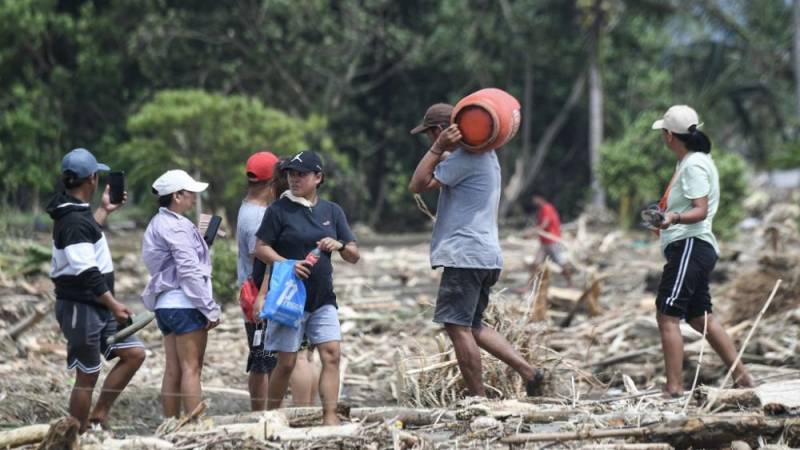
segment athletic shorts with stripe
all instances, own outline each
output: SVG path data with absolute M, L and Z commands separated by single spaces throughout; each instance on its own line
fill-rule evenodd
M 114 350 L 123 348 L 144 347 L 141 341 L 134 336 L 130 336 L 110 346 L 106 342 L 107 338 L 115 334 L 118 330 L 117 321 L 109 310 L 100 305 L 95 306 L 84 303 L 58 299 L 55 306 L 55 314 L 63 334 L 67 341 L 67 361 L 68 369 L 78 368 L 81 372 L 89 374 L 99 372 L 102 366 L 100 357 L 101 352 L 106 360 L 111 360 L 117 357 Z
M 712 312 L 712 306 L 709 288 L 710 275 L 714 268 L 718 257 L 712 245 L 698 238 L 688 238 L 670 243 L 665 250 L 666 261 L 657 294 L 656 306 L 660 312 L 664 314 L 689 320 Z

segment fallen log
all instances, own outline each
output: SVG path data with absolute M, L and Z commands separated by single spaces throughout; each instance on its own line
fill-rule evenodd
M 125 439 L 107 439 L 97 443 L 85 443 L 81 445 L 80 450 L 169 450 L 174 449 L 175 445 L 168 441 L 153 437 L 130 437 Z
M 736 408 L 746 407 L 757 408 L 768 408 L 770 412 L 777 413 L 786 412 L 800 408 L 800 380 L 789 380 L 762 384 L 756 388 L 734 389 L 721 389 L 710 387 L 701 387 L 695 393 L 694 398 L 700 402 L 706 402 L 710 398 L 716 398 L 716 403 L 724 406 Z
M 322 422 L 322 409 L 319 407 L 292 407 L 280 409 L 275 411 L 285 416 L 289 426 L 296 427 L 310 426 Z M 257 423 L 263 419 L 268 412 L 264 411 L 256 411 L 239 414 L 222 416 L 212 416 L 205 418 L 208 424 L 213 422 L 214 426 L 249 423 Z M 351 409 L 348 405 L 342 404 L 337 404 L 337 415 L 340 420 L 350 420 L 351 416 Z
M 588 429 L 571 432 L 526 433 L 520 433 L 501 439 L 502 443 L 511 445 L 532 443 L 533 442 L 563 442 L 581 440 L 592 440 L 610 438 L 616 438 L 643 437 L 647 436 L 649 430 L 646 428 L 631 428 L 629 429 Z
M 674 447 L 668 444 L 654 443 L 656 444 L 603 444 L 582 446 L 582 450 L 674 450 Z
M 439 421 L 455 421 L 455 414 L 451 411 L 436 409 L 420 409 L 397 407 L 379 407 L 375 408 L 355 408 L 349 411 L 351 419 L 358 419 L 365 423 L 392 420 L 396 420 L 402 422 L 404 426 L 424 426 L 433 424 Z
M 347 425 L 295 428 L 285 428 L 277 430 L 275 433 L 268 437 L 270 440 L 274 440 L 282 442 L 303 441 L 314 441 L 322 439 L 326 439 L 348 437 L 356 436 L 360 429 L 360 424 L 345 424 Z
M 239 434 L 261 440 L 269 439 L 282 429 L 289 427 L 289 423 L 284 412 L 277 410 L 262 411 L 249 414 L 226 416 L 212 416 L 199 418 L 190 423 L 186 422 L 180 429 L 159 434 L 180 437 L 189 437 L 199 434 L 224 432 L 230 434 Z M 248 420 L 244 422 L 235 422 L 237 417 Z
M 45 317 L 46 317 L 52 308 L 54 303 L 48 302 L 46 307 L 38 307 L 30 314 L 8 329 L 8 334 L 12 340 L 16 340 L 26 331 L 34 326 Z
M 791 446 L 800 444 L 800 418 L 774 418 L 757 415 L 718 415 L 714 416 L 693 417 L 648 427 L 613 429 L 585 429 L 571 432 L 533 433 L 516 434 L 503 438 L 502 442 L 509 445 L 524 444 L 535 442 L 561 442 L 581 440 L 592 440 L 608 438 L 633 438 L 638 441 L 667 443 L 678 449 L 691 448 L 721 448 L 736 440 L 744 441 L 751 445 L 756 446 L 759 437 L 775 439 L 782 436 L 787 445 Z
M 12 448 L 24 445 L 34 444 L 40 442 L 44 439 L 48 432 L 50 425 L 46 424 L 36 424 L 0 432 L 0 448 Z

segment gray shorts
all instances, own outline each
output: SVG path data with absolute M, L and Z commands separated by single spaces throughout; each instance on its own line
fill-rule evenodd
M 324 305 L 311 313 L 305 312 L 297 329 L 286 326 L 273 321 L 268 322 L 265 348 L 269 351 L 276 352 L 297 352 L 300 348 L 305 335 L 313 346 L 332 341 L 341 341 L 341 332 L 337 308 L 333 305 Z
M 63 334 L 67 341 L 67 365 L 68 369 L 78 368 L 81 372 L 89 374 L 99 372 L 102 366 L 100 356 L 101 352 L 107 361 L 117 357 L 114 350 L 126 348 L 144 347 L 140 340 L 133 335 L 110 346 L 106 344 L 106 339 L 118 332 L 118 324 L 112 313 L 108 310 L 101 306 L 94 306 L 84 303 L 58 299 L 55 305 L 56 318 Z
M 441 279 L 433 321 L 437 323 L 451 324 L 475 328 L 481 328 L 483 314 L 488 305 L 491 288 L 498 281 L 501 271 L 500 269 L 474 269 L 445 267 Z
M 553 243 L 551 244 L 541 244 L 541 245 L 535 259 L 535 264 L 540 264 L 544 263 L 546 257 L 548 257 L 559 266 L 565 266 L 568 262 L 564 254 L 563 246 L 559 243 Z

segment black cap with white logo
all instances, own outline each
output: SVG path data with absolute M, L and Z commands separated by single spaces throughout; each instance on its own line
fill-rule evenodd
M 307 150 L 299 153 L 284 162 L 281 167 L 282 171 L 293 170 L 300 172 L 323 172 L 323 166 L 321 158 L 313 151 Z

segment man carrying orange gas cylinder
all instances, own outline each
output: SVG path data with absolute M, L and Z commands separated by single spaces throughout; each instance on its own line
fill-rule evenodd
M 441 103 L 433 105 L 427 110 L 421 123 L 412 130 L 412 134 L 425 133 L 432 144 L 417 166 L 409 185 L 410 191 L 416 194 L 440 188 L 436 217 L 431 244 L 431 264 L 433 268 L 443 268 L 433 321 L 443 324 L 453 344 L 460 370 L 471 395 L 486 396 L 482 380 L 481 348 L 498 358 L 518 372 L 526 382 L 527 395 L 540 395 L 545 373 L 527 362 L 503 336 L 481 320 L 488 305 L 491 287 L 498 281 L 503 263 L 498 234 L 498 210 L 501 191 L 501 171 L 495 151 L 513 137 L 519 125 L 519 103 L 512 97 L 499 89 L 484 89 L 462 99 L 455 107 Z

